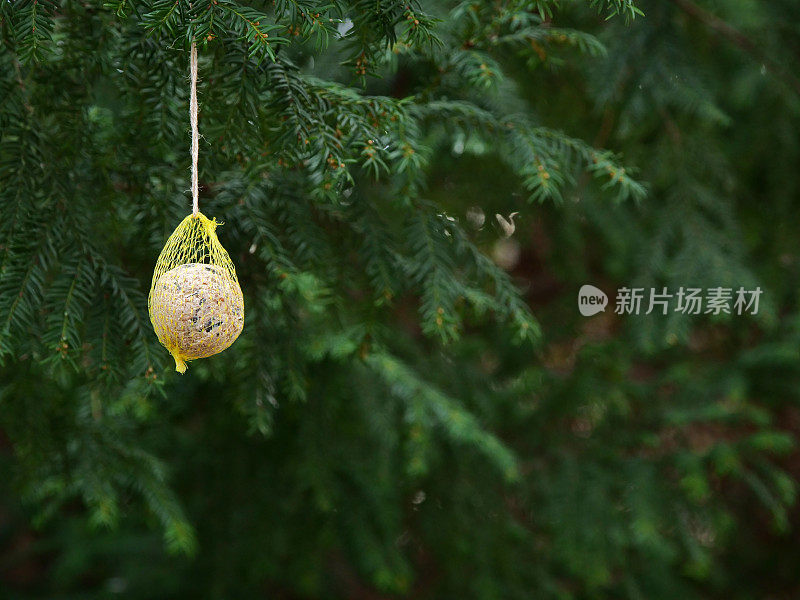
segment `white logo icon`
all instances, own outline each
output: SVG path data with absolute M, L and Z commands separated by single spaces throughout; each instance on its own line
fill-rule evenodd
M 580 288 L 578 296 L 578 306 L 580 313 L 584 316 L 591 316 L 604 311 L 608 303 L 608 297 L 603 291 L 592 285 L 586 284 Z

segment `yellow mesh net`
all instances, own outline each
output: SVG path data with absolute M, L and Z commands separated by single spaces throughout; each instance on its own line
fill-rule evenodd
M 186 369 L 186 361 L 212 356 L 226 349 L 236 340 L 243 328 L 244 308 L 243 297 L 232 261 L 218 239 L 215 230 L 218 224 L 199 213 L 185 218 L 170 236 L 157 261 L 148 300 L 150 318 L 159 340 L 175 358 L 177 372 L 183 373 Z

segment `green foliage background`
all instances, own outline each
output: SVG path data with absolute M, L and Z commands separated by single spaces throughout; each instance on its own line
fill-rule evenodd
M 800 7 L 792 0 L 655 0 L 410 2 L 393 0 L 147 1 L 12 0 L 0 3 L 0 564 L 0 598 L 384 598 L 733 599 L 797 597 L 800 363 L 797 285 L 800 267 L 796 212 L 800 183 Z M 217 231 L 236 264 L 247 307 L 244 333 L 231 349 L 175 375 L 147 320 L 146 295 L 156 257 L 167 236 L 188 211 L 188 49 L 191 38 L 200 42 L 201 210 L 226 224 Z M 758 315 L 578 315 L 576 292 L 586 282 L 611 291 L 623 286 L 763 288 Z M 518 212 L 515 234 L 506 239 L 494 216 Z

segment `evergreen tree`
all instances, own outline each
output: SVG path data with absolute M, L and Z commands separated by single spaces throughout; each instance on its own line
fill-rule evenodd
M 5 440 L 2 508 L 9 514 L 0 583 L 11 597 L 52 597 L 367 598 L 690 598 L 794 596 L 795 437 L 800 361 L 796 286 L 800 253 L 791 218 L 800 183 L 800 85 L 797 78 L 798 8 L 789 0 L 762 3 L 622 0 L 440 3 L 386 0 L 375 2 L 117 0 L 103 4 L 70 0 L 16 0 L 0 4 L 0 423 Z M 158 251 L 189 209 L 188 48 L 193 39 L 200 46 L 200 210 L 224 223 L 217 232 L 234 261 L 245 298 L 245 330 L 233 347 L 178 376 L 149 324 L 145 297 Z M 575 310 L 577 288 L 592 281 L 608 291 L 622 286 L 763 288 L 759 314 L 618 316 L 611 310 L 587 320 Z M 518 212 L 515 225 L 496 218 Z

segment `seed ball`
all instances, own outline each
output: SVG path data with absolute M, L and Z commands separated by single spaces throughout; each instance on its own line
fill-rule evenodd
M 223 269 L 216 265 L 196 263 L 189 263 L 180 265 L 162 274 L 154 286 L 151 298 L 151 311 L 155 331 L 161 343 L 174 354 L 178 354 L 185 360 L 204 358 L 218 353 L 229 347 L 242 332 L 244 307 L 242 292 L 237 282 Z

